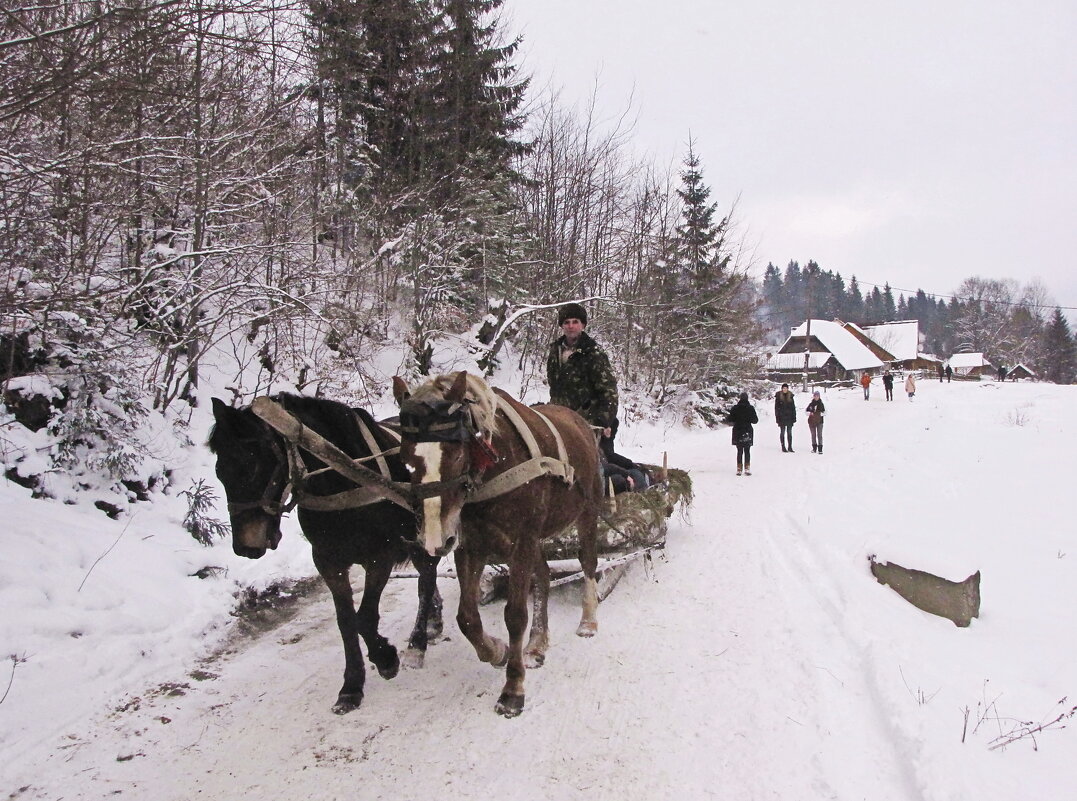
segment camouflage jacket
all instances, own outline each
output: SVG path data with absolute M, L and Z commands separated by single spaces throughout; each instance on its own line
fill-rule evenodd
M 568 407 L 576 411 L 593 425 L 605 427 L 611 426 L 617 415 L 618 405 L 617 382 L 608 357 L 602 348 L 586 332 L 582 332 L 576 350 L 563 365 L 560 360 L 560 352 L 564 337 L 557 338 L 549 347 L 547 362 L 547 377 L 551 395 L 550 403 Z

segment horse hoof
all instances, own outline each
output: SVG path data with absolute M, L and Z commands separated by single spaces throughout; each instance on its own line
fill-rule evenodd
M 518 716 L 522 713 L 524 706 L 524 695 L 514 695 L 502 694 L 495 707 L 496 712 L 506 718 L 513 718 Z
M 443 632 L 443 626 L 440 622 L 436 623 L 431 622 L 427 624 L 426 631 L 428 640 L 433 641 L 442 636 Z
M 383 658 L 378 660 L 375 664 L 379 674 L 383 678 L 388 680 L 393 678 L 399 673 L 400 663 L 398 653 L 395 647 L 390 646 L 387 659 Z
M 577 636 L 588 638 L 593 637 L 597 632 L 598 626 L 596 621 L 586 621 L 580 623 L 576 631 Z
M 425 652 L 415 648 L 409 648 L 404 651 L 402 662 L 402 666 L 407 670 L 424 668 Z
M 525 667 L 528 669 L 536 669 L 543 666 L 545 658 L 545 653 L 541 652 L 527 652 L 525 655 Z
M 360 707 L 363 697 L 363 692 L 361 692 L 346 694 L 340 694 L 336 702 L 332 708 L 333 713 L 339 715 L 343 715 L 351 712 Z

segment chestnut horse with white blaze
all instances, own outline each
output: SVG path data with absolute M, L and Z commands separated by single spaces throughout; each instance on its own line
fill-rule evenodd
M 588 638 L 597 632 L 597 519 L 603 491 L 596 437 L 589 424 L 571 409 L 552 405 L 527 407 L 500 390 L 491 389 L 480 377 L 461 372 L 436 377 L 411 392 L 401 378 L 394 378 L 394 394 L 401 409 L 401 454 L 421 503 L 417 505 L 421 543 L 432 557 L 453 551 L 461 590 L 457 622 L 481 661 L 506 667 L 506 681 L 496 706 L 498 713 L 512 718 L 523 711 L 525 666 L 538 667 L 543 663 L 548 645 L 547 614 L 550 573 L 539 543 L 575 524 L 579 535 L 579 557 L 583 572 L 583 611 L 577 634 Z M 505 610 L 508 644 L 484 632 L 479 610 L 479 583 L 484 568 L 491 559 L 509 565 L 509 592 Z M 524 637 L 528 623 L 527 598 L 533 589 L 534 613 L 525 657 Z

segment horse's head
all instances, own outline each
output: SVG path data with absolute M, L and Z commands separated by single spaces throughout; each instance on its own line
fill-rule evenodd
M 478 377 L 459 372 L 437 377 L 411 392 L 401 378 L 394 377 L 394 395 L 400 407 L 401 457 L 411 474 L 411 479 L 420 502 L 416 508 L 421 544 L 431 556 L 448 554 L 459 543 L 461 513 L 469 486 L 494 459 L 491 443 L 496 409 L 496 397 L 488 386 Z
M 281 539 L 280 522 L 284 511 L 283 498 L 289 479 L 289 466 L 280 438 L 248 408 L 235 409 L 213 397 L 214 426 L 208 441 L 209 447 L 216 455 L 216 473 L 225 490 L 233 538 L 233 550 L 237 555 L 255 559 L 264 555 L 267 549 L 275 549 Z

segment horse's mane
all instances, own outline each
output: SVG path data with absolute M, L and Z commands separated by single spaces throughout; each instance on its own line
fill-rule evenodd
M 469 403 L 476 427 L 489 440 L 497 431 L 497 397 L 492 388 L 478 375 L 466 373 L 466 383 L 465 398 Z M 411 399 L 420 402 L 434 400 L 443 400 L 458 376 L 459 371 L 438 376 L 421 385 L 411 393 Z

